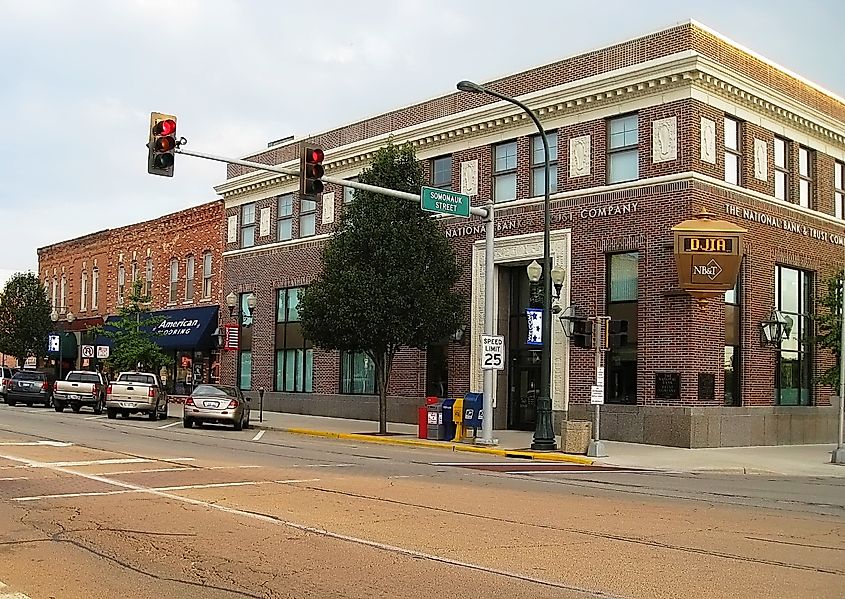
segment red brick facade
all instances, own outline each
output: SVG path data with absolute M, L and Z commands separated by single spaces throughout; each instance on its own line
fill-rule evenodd
M 570 99 L 545 100 L 539 115 L 558 139 L 557 188 L 551 203 L 553 230 L 569 230 L 569 303 L 578 305 L 586 314 L 607 314 L 607 262 L 609 254 L 638 251 L 636 405 L 608 407 L 607 437 L 688 446 L 817 442 L 833 436 L 829 389 L 812 384 L 812 407 L 783 410 L 775 406 L 777 349 L 761 344 L 760 326 L 776 304 L 774 279 L 777 265 L 811 272 L 815 298 L 842 259 L 845 222 L 833 220 L 833 167 L 845 158 L 845 104 L 693 24 L 685 25 L 525 72 L 488 84 L 501 92 L 521 96 L 627 67 L 616 78 L 637 77 L 636 67 L 646 61 L 671 57 L 711 61 L 754 82 L 756 95 L 770 90 L 792 101 L 780 112 L 709 73 L 704 62 L 637 82 L 616 83 Z M 293 241 L 276 244 L 276 196 L 291 189 L 292 180 L 277 179 L 277 192 L 256 191 L 240 166 L 230 166 L 224 191 L 227 217 L 239 218 L 243 203 L 255 201 L 256 221 L 262 208 L 270 208 L 269 234 L 256 239 L 256 248 L 239 250 L 240 237 L 225 246 L 225 291 L 255 291 L 259 301 L 253 326 L 252 388 L 264 387 L 283 410 L 372 417 L 372 400 L 339 396 L 339 356 L 315 351 L 313 394 L 273 393 L 275 289 L 307 285 L 320 269 L 319 244 L 335 225 L 321 222 L 324 200 L 318 201 L 316 239 L 298 242 L 299 199 L 293 201 Z M 530 199 L 532 133 L 525 122 L 503 113 L 488 116 L 468 115 L 446 135 L 396 131 L 490 104 L 485 96 L 455 93 L 313 137 L 327 150 L 328 175 L 348 176 L 355 162 L 343 146 L 393 132 L 397 141 L 412 140 L 423 159 L 452 154 L 452 189 L 461 190 L 461 164 L 477 160 L 477 193 L 474 206 L 492 201 L 496 143 L 517 140 L 517 202 L 496 204 L 497 239 L 540 232 L 543 220 L 542 202 Z M 703 307 L 679 290 L 670 228 L 703 209 L 748 229 L 740 283 L 740 407 L 724 408 L 725 308 L 720 298 Z M 608 187 L 608 119 L 627 114 L 638 115 L 637 180 Z M 397 399 L 392 417 L 410 420 L 425 391 L 426 352 L 406 351 L 396 360 L 389 394 Z M 593 352 L 570 347 L 567 369 L 568 396 L 555 404 L 557 414 L 584 415 L 594 374 Z M 458 288 L 472 295 L 472 244 L 484 237 L 477 220 L 443 219 L 443 225 L 465 269 Z M 470 345 L 449 344 L 449 389 L 452 396 L 471 390 Z M 789 203 L 774 200 L 774 135 L 787 138 L 790 170 Z M 725 184 L 725 116 L 739 119 L 740 185 Z M 798 140 L 811 150 L 813 188 L 810 211 L 798 208 Z M 674 118 L 676 157 L 657 161 L 653 149 L 654 121 Z M 570 177 L 570 139 L 590 135 L 590 174 Z M 656 392 L 656 376 L 671 373 L 680 376 L 680 397 L 662 400 Z M 837 124 L 825 134 L 805 117 L 775 116 L 802 109 L 809 106 Z M 252 160 L 275 164 L 295 159 L 297 146 L 293 144 L 265 151 Z M 755 139 L 766 143 L 765 179 L 755 170 Z M 832 364 L 832 354 L 812 350 L 813 373 L 818 374 Z M 343 189 L 328 184 L 326 192 L 333 192 L 335 221 L 343 208 Z M 715 123 L 712 147 L 703 142 L 702 118 Z M 714 397 L 700 391 L 699 375 L 714 376 Z M 236 352 L 224 355 L 224 377 L 234 378 Z M 506 372 L 498 377 L 499 387 L 510 387 Z M 499 330 L 506 321 L 500 296 Z M 773 131 L 757 122 L 777 123 Z M 713 162 L 701 157 L 709 147 Z M 469 330 L 469 340 L 481 333 Z

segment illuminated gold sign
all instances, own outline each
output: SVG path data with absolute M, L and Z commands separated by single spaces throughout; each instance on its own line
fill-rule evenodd
M 672 228 L 674 235 L 674 251 L 679 278 L 680 287 L 700 302 L 704 303 L 709 299 L 720 295 L 734 287 L 743 253 L 743 236 L 746 230 L 730 222 L 716 219 L 714 214 L 704 211 L 695 218 L 684 221 Z

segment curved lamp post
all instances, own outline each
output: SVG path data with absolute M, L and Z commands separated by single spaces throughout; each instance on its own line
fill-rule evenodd
M 543 262 L 547 266 L 541 273 L 543 284 L 542 341 L 540 383 L 540 396 L 537 402 L 535 431 L 531 448 L 537 450 L 553 450 L 557 448 L 552 424 L 550 391 L 551 387 L 551 347 L 552 283 L 550 263 L 550 208 L 549 201 L 550 181 L 549 146 L 546 134 L 539 120 L 533 111 L 520 101 L 473 82 L 464 80 L 457 84 L 457 89 L 466 92 L 487 94 L 515 105 L 524 110 L 536 125 L 543 143 L 545 160 L 544 169 L 544 210 L 545 214 L 544 227 Z

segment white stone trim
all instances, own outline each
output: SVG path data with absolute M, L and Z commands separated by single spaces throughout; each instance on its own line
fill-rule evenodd
M 310 236 L 305 238 L 299 238 L 285 241 L 253 246 L 249 248 L 242 248 L 224 251 L 222 254 L 223 257 L 234 257 L 278 249 L 292 247 L 312 242 L 325 240 L 331 237 L 332 233 L 325 233 L 323 234 Z

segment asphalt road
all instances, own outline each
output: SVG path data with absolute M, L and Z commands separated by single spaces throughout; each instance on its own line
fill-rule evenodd
M 84 598 L 376 597 L 627 598 L 845 597 L 845 479 L 781 478 L 757 475 L 707 475 L 583 469 L 435 450 L 332 440 L 275 432 L 218 428 L 183 429 L 178 419 L 160 422 L 98 418 L 90 412 L 60 414 L 42 409 L 0 405 L 0 598 Z

